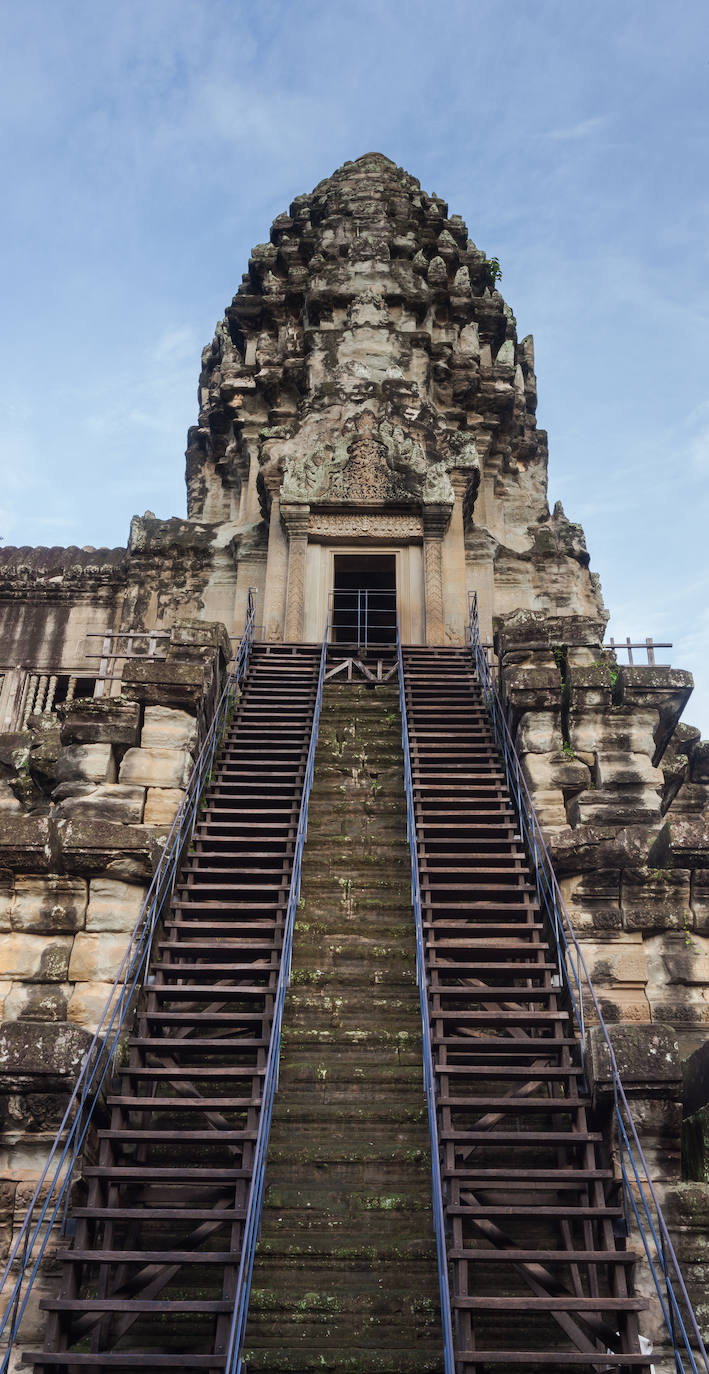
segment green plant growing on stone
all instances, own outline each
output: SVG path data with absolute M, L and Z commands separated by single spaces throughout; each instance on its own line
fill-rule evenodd
M 502 274 L 499 259 L 495 256 L 485 260 L 484 268 L 486 277 L 486 284 L 490 290 L 494 290 L 498 281 L 501 280 Z
M 692 944 L 692 934 L 690 913 L 688 911 L 684 911 L 682 921 L 683 927 L 684 943 L 687 948 L 691 948 Z

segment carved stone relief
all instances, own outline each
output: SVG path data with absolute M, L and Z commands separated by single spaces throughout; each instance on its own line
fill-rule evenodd
M 363 536 L 386 538 L 388 540 L 404 541 L 423 538 L 423 521 L 416 516 L 376 514 L 354 514 L 311 514 L 308 529 L 309 537 L 323 537 L 357 538 Z
M 282 501 L 317 503 L 343 501 L 378 504 L 394 501 L 410 503 L 421 500 L 453 500 L 452 489 L 448 490 L 445 479 L 445 462 L 428 465 L 422 444 L 389 419 L 378 421 L 371 410 L 365 408 L 357 418 L 348 420 L 334 443 L 322 445 L 305 455 L 291 454 L 285 461 L 282 495 Z

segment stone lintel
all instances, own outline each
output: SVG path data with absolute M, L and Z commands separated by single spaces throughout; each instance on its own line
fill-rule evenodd
M 424 532 L 423 521 L 420 514 L 401 513 L 362 506 L 338 511 L 311 508 L 308 526 L 308 538 L 328 542 L 340 539 L 349 542 L 355 539 L 369 538 L 389 543 L 406 543 L 421 542 Z

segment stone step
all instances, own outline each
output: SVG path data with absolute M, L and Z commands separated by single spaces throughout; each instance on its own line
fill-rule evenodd
M 334 965 L 339 965 L 340 961 L 361 958 L 366 962 L 371 959 L 391 960 L 394 968 L 397 960 L 407 965 L 415 963 L 415 949 L 412 942 L 414 924 L 412 916 L 404 922 L 397 937 L 383 940 L 378 930 L 369 931 L 363 924 L 355 931 L 348 929 L 338 935 L 327 930 L 324 923 L 317 925 L 306 920 L 296 922 L 299 962 L 300 969 L 307 969 L 308 961 L 302 957 L 309 947 L 309 936 L 315 930 L 318 943 L 327 951 Z
M 385 888 L 366 887 L 344 889 L 344 881 L 338 898 L 325 884 L 320 890 L 308 882 L 308 886 L 303 885 L 302 906 L 303 919 L 308 920 L 328 921 L 332 932 L 338 931 L 338 921 L 347 920 L 357 917 L 359 924 L 369 938 L 386 935 L 395 921 L 401 927 L 408 916 L 413 940 L 413 922 L 410 916 L 410 896 L 402 878 L 393 891 Z
M 312 863 L 313 872 L 329 873 L 336 882 L 342 876 L 353 877 L 360 874 L 365 878 L 378 870 L 385 876 L 391 863 L 404 874 L 408 874 L 410 865 L 410 852 L 408 844 L 391 844 L 387 841 L 376 845 L 370 838 L 354 837 L 344 837 L 332 829 L 324 835 L 309 835 L 307 843 L 310 848 L 308 867 Z
M 410 1014 L 403 1025 L 400 1020 L 392 1027 L 366 1025 L 347 1027 L 333 1027 L 329 1024 L 316 1026 L 310 1018 L 303 1027 L 293 1025 L 288 1017 L 289 1003 L 287 998 L 286 1007 L 286 1017 L 282 1034 L 282 1045 L 287 1048 L 287 1056 L 307 1054 L 327 1049 L 337 1054 L 347 1055 L 356 1050 L 353 1066 L 365 1065 L 386 1052 L 397 1054 L 400 1063 L 421 1063 L 421 1036 L 420 1021 Z
M 375 1054 L 366 1059 L 358 1054 L 349 1055 L 331 1051 L 327 1045 L 320 1045 L 316 1055 L 298 1051 L 295 1055 L 290 1052 L 281 1060 L 281 1082 L 278 1099 L 286 1102 L 288 1093 L 292 1093 L 299 1098 L 312 1096 L 316 1088 L 326 1086 L 337 1092 L 349 1085 L 356 1094 L 370 1093 L 380 1101 L 393 1091 L 415 1094 L 423 1092 L 420 1056 L 415 1054 L 398 1056 L 394 1054 L 383 1065 Z
M 386 852 L 390 843 L 399 848 L 409 847 L 402 835 L 402 819 L 398 813 L 373 818 L 371 812 L 357 811 L 340 798 L 335 807 L 319 814 L 309 811 L 308 836 L 306 843 L 306 852 L 310 853 L 322 840 L 332 836 L 340 838 L 344 844 L 378 844 Z
M 352 1185 L 344 1192 L 338 1179 L 331 1177 L 333 1171 L 325 1170 L 323 1178 L 310 1177 L 306 1187 L 297 1181 L 270 1182 L 270 1175 L 266 1183 L 264 1207 L 272 1212 L 312 1210 L 313 1214 L 345 1215 L 359 1219 L 364 1213 L 378 1219 L 379 1226 L 386 1225 L 390 1213 L 423 1213 L 432 1220 L 429 1176 L 416 1165 L 401 1174 L 401 1187 L 394 1191 Z
M 365 959 L 355 961 L 348 961 L 348 965 L 343 964 L 331 969 L 319 967 L 295 970 L 292 977 L 291 986 L 295 988 L 308 988 L 317 989 L 328 995 L 334 995 L 337 990 L 347 989 L 349 993 L 357 991 L 364 997 L 369 988 L 386 985 L 387 989 L 396 992 L 403 988 L 408 988 L 416 983 L 415 969 L 389 969 L 384 961 L 371 967 L 367 963 Z
M 309 949 L 308 941 L 338 941 L 352 940 L 354 944 L 361 939 L 381 944 L 391 941 L 412 949 L 412 938 L 414 934 L 414 915 L 409 907 L 402 906 L 392 912 L 386 920 L 382 911 L 369 921 L 361 917 L 355 926 L 347 912 L 342 912 L 331 905 L 319 915 L 309 907 L 308 916 L 303 909 L 295 925 L 294 937 L 298 945 L 298 961 L 301 967 L 308 967 L 308 962 L 300 957 L 302 949 Z
M 250 1374 L 443 1374 L 443 1357 L 434 1350 L 411 1350 L 411 1336 L 408 1345 L 401 1349 L 358 1349 L 354 1342 L 356 1335 L 345 1350 L 324 1350 L 316 1337 L 312 1345 L 304 1345 L 296 1350 L 279 1345 L 272 1349 L 262 1348 L 257 1350 L 250 1347 L 245 1348 L 245 1364 Z
M 325 1142 L 321 1131 L 316 1129 L 299 1132 L 298 1140 L 294 1142 L 292 1129 L 287 1137 L 272 1136 L 269 1152 L 269 1166 L 284 1163 L 326 1169 L 332 1164 L 350 1163 L 354 1165 L 366 1165 L 370 1172 L 374 1171 L 378 1179 L 382 1179 L 382 1165 L 398 1167 L 427 1163 L 430 1170 L 430 1154 L 423 1144 L 417 1146 L 392 1140 L 392 1132 L 388 1129 L 379 1133 L 358 1131 L 354 1137 L 350 1127 L 340 1131 L 329 1131 Z
M 313 1025 L 313 1018 L 317 1017 L 321 1024 L 332 1022 L 353 1027 L 369 1024 L 376 1018 L 384 1025 L 395 1021 L 399 1027 L 413 1030 L 417 1023 L 417 1005 L 412 1006 L 412 997 L 405 995 L 387 996 L 385 991 L 375 993 L 370 990 L 364 1004 L 356 989 L 348 990 L 343 984 L 338 994 L 323 994 L 294 986 L 289 989 L 288 1014 L 292 1028 L 301 1024 L 299 1018 L 305 1018 L 307 1025 Z
M 264 1305 L 269 1305 L 268 1293 L 273 1305 L 286 1307 L 285 1298 L 298 1300 L 307 1294 L 329 1305 L 330 1298 L 368 1311 L 375 1303 L 395 1314 L 407 1300 L 409 1307 L 430 1297 L 438 1306 L 438 1283 L 435 1265 L 435 1241 L 425 1234 L 417 1246 L 402 1247 L 398 1255 L 396 1245 L 390 1245 L 376 1253 L 369 1247 L 334 1247 L 308 1250 L 306 1246 L 294 1246 L 290 1256 L 268 1255 L 268 1282 L 253 1285 L 262 1290 Z M 430 1259 L 434 1262 L 433 1272 L 434 1287 L 429 1292 L 426 1280 L 431 1277 Z M 257 1264 L 263 1252 L 264 1233 L 257 1253 Z
M 424 1148 L 418 1151 L 409 1150 L 395 1150 L 383 1158 L 373 1160 L 371 1153 L 356 1159 L 342 1155 L 336 1158 L 322 1156 L 305 1174 L 302 1160 L 294 1161 L 283 1143 L 280 1148 L 269 1151 L 266 1186 L 279 1190 L 283 1188 L 304 1190 L 309 1194 L 310 1189 L 331 1189 L 342 1194 L 343 1198 L 359 1196 L 376 1186 L 377 1190 L 387 1190 L 393 1195 L 416 1185 L 428 1199 L 430 1193 L 431 1168 L 430 1153 Z
M 349 1101 L 345 1089 L 329 1093 L 326 1101 L 312 1102 L 313 1088 L 298 1095 L 290 1093 L 280 1101 L 280 1116 L 284 1123 L 292 1126 L 292 1139 L 295 1145 L 307 1137 L 312 1138 L 317 1132 L 337 1135 L 355 1129 L 370 1138 L 380 1139 L 385 1135 L 393 1142 L 407 1137 L 407 1128 L 424 1126 L 426 1107 L 421 1095 L 402 1088 L 391 1089 L 388 1097 L 384 1094 L 376 1095 L 365 1086 L 359 1098 L 352 1092 Z M 395 1090 L 396 1102 L 390 1101 Z
M 287 1261 L 307 1255 L 309 1264 L 316 1256 L 327 1257 L 339 1264 L 356 1264 L 373 1256 L 380 1268 L 391 1261 L 399 1268 L 409 1257 L 430 1256 L 433 1240 L 433 1221 L 430 1213 L 392 1209 L 385 1214 L 362 1211 L 354 1215 L 322 1212 L 306 1207 L 276 1210 L 269 1207 L 271 1216 L 264 1216 L 260 1253 Z M 395 1233 L 395 1240 L 389 1247 L 383 1237 Z

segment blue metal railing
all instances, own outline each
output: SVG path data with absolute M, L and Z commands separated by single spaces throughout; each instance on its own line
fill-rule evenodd
M 634 1215 L 670 1338 L 678 1374 L 685 1374 L 685 1357 L 693 1374 L 699 1374 L 700 1365 L 709 1372 L 709 1360 L 622 1084 L 613 1047 L 579 942 L 568 915 L 538 820 L 481 639 L 476 596 L 472 596 L 469 623 L 469 640 L 481 688 L 520 823 L 521 835 L 532 866 L 540 908 L 545 912 L 556 940 L 559 975 L 568 993 L 580 1039 L 580 1051 L 583 1063 L 586 1024 L 584 997 L 591 1003 L 608 1055 L 620 1154 L 626 1216 Z
M 244 632 L 196 760 L 185 793 L 174 820 L 130 940 L 61 1123 L 0 1282 L 1 1290 L 14 1269 L 18 1269 L 0 1326 L 0 1338 L 8 1340 L 0 1371 L 5 1374 L 37 1274 L 57 1222 L 65 1229 L 75 1168 L 106 1079 L 113 1077 L 123 1035 L 129 1025 L 136 997 L 144 981 L 155 929 L 172 894 L 182 856 L 191 839 L 203 792 L 210 780 L 215 758 L 223 738 L 238 690 L 246 673 L 254 636 L 254 602 L 249 589 Z
M 274 1098 L 277 1090 L 282 1023 L 286 992 L 290 981 L 293 933 L 300 892 L 302 855 L 307 832 L 309 802 L 318 736 L 327 653 L 328 629 L 326 624 L 321 651 L 317 688 L 310 742 L 305 772 L 284 930 L 282 951 L 264 1083 L 261 1111 L 254 1156 L 254 1164 L 245 1220 L 233 1315 L 225 1366 L 226 1374 L 241 1374 L 244 1369 L 242 1353 L 245 1336 L 254 1260 L 260 1226 L 267 1155 Z
M 402 647 L 397 624 L 397 648 L 399 691 L 404 761 L 404 776 L 407 812 L 407 832 L 410 850 L 412 902 L 415 920 L 417 978 L 422 1022 L 423 1058 L 423 1073 L 431 1148 L 433 1220 L 436 1238 L 445 1374 L 455 1374 L 455 1365 L 446 1241 L 436 1103 L 436 1087 L 432 1053 L 425 952 L 412 776 L 409 744 Z

